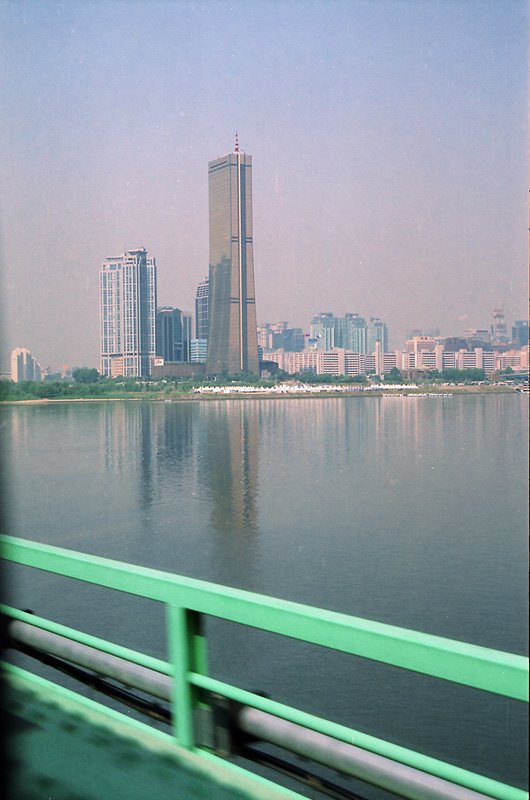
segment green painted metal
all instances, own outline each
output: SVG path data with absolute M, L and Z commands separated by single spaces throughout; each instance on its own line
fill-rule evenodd
M 1 553 L 4 559 L 158 601 L 166 604 L 169 664 L 22 612 L 5 609 L 12 616 L 118 656 L 174 677 L 174 731 L 178 743 L 189 750 L 194 748 L 192 719 L 194 706 L 199 702 L 198 689 L 207 689 L 325 734 L 501 800 L 523 800 L 529 796 L 523 791 L 401 747 L 212 679 L 206 675 L 206 649 L 201 627 L 201 615 L 206 614 L 494 693 L 528 701 L 528 659 L 523 657 L 337 613 L 200 581 L 10 537 L 0 537 Z
M 63 706 L 70 713 L 77 717 L 80 711 L 89 724 L 93 724 L 95 732 L 100 731 L 102 723 L 108 726 L 110 730 L 121 736 L 130 736 L 141 743 L 143 747 L 154 750 L 158 753 L 177 756 L 184 766 L 201 774 L 204 778 L 203 791 L 200 796 L 217 796 L 216 786 L 230 785 L 236 798 L 251 800 L 306 800 L 303 796 L 295 792 L 205 751 L 191 752 L 177 746 L 172 736 L 143 722 L 56 684 L 42 677 L 5 662 L 0 662 L 9 684 L 24 691 L 35 692 L 49 702 Z M 98 793 L 98 787 L 93 787 L 94 793 Z M 86 797 L 90 796 L 90 792 L 85 792 Z
M 194 745 L 193 726 L 193 714 L 192 687 L 188 679 L 188 675 L 191 670 L 192 653 L 190 645 L 190 632 L 188 626 L 188 613 L 185 608 L 169 605 L 167 609 L 167 623 L 170 659 L 173 666 L 173 727 L 177 740 L 181 746 L 191 749 Z
M 295 708 L 239 688 L 202 674 L 193 673 L 189 677 L 190 682 L 203 689 L 219 694 L 244 705 L 252 707 L 338 740 L 364 749 L 464 787 L 500 800 L 527 800 L 528 792 L 458 767 L 448 763 L 366 734 L 354 729 L 321 718 Z
M 517 699 L 528 700 L 528 659 L 515 655 L 329 611 L 141 567 L 69 551 L 64 549 L 5 536 L 0 538 L 3 558 L 13 561 L 195 611 L 407 669 Z

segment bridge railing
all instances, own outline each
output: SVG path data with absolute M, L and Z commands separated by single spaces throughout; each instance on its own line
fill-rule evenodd
M 519 789 L 308 713 L 209 677 L 206 673 L 206 654 L 202 615 L 208 615 L 398 667 L 511 698 L 528 701 L 528 660 L 524 657 L 258 594 L 25 540 L 4 536 L 0 538 L 1 556 L 6 560 L 163 603 L 166 609 L 169 662 L 163 661 L 93 636 L 12 608 L 3 609 L 8 616 L 31 624 L 168 676 L 172 679 L 172 715 L 174 735 L 180 746 L 194 750 L 193 710 L 200 690 L 210 691 L 343 742 L 348 743 L 463 787 L 502 800 L 524 800 L 529 794 Z

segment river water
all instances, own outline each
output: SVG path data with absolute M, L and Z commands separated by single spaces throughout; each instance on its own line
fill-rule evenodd
M 6 521 L 9 534 L 262 593 L 516 653 L 526 650 L 528 397 L 510 394 L 403 398 L 370 397 L 192 401 L 173 403 L 126 401 L 3 406 L 1 413 L 7 492 Z M 209 623 L 209 673 L 372 734 L 520 785 L 524 782 L 526 750 L 522 704 L 228 624 Z M 10 600 L 40 614 L 156 655 L 165 656 L 164 621 L 157 605 L 18 568 L 10 585 Z

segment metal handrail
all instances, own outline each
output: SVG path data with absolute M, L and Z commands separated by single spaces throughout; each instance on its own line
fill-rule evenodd
M 14 609 L 4 609 L 8 615 L 97 648 L 170 676 L 173 680 L 172 706 L 179 712 L 173 716 L 175 737 L 181 746 L 191 749 L 195 747 L 192 718 L 198 687 L 211 690 L 256 708 L 264 708 L 279 717 L 361 747 L 368 751 L 385 755 L 399 762 L 500 800 L 521 800 L 529 796 L 524 791 L 331 722 L 214 680 L 206 675 L 205 645 L 201 627 L 201 615 L 206 614 L 286 636 L 520 700 L 528 700 L 528 658 L 325 610 L 150 569 L 3 535 L 0 539 L 1 556 L 6 560 L 166 603 L 170 661 L 165 662 Z

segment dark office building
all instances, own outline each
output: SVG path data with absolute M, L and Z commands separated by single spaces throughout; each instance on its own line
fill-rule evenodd
M 457 352 L 460 350 L 468 350 L 468 344 L 466 339 L 461 337 L 447 337 L 444 341 L 444 347 L 446 351 L 453 352 Z
M 512 328 L 512 341 L 522 347 L 528 345 L 529 341 L 528 320 L 516 320 L 515 324 Z
M 156 355 L 163 358 L 166 363 L 190 361 L 191 321 L 191 315 L 184 312 L 177 308 L 169 307 L 158 308 L 156 319 Z
M 209 163 L 209 244 L 210 250 L 208 318 L 208 346 L 206 368 L 207 374 L 217 374 L 223 371 L 233 374 L 244 371 L 259 374 L 257 343 L 253 255 L 252 206 L 252 157 L 239 151 L 237 139 L 234 152 Z
M 192 313 L 182 312 L 182 361 L 187 362 L 191 362 L 191 343 L 193 336 L 193 322 Z

